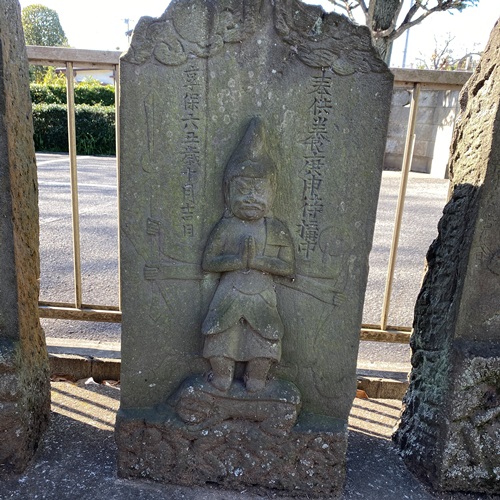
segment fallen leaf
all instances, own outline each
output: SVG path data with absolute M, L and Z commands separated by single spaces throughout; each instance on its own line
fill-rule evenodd
M 102 384 L 106 386 L 109 386 L 118 388 L 120 384 L 120 381 L 114 380 L 103 380 Z
M 356 392 L 356 398 L 363 399 L 369 399 L 368 395 L 367 394 L 364 390 L 360 389 L 357 389 Z
M 50 378 L 51 383 L 52 382 L 63 382 L 74 383 L 73 381 L 65 377 L 57 375 L 55 375 Z

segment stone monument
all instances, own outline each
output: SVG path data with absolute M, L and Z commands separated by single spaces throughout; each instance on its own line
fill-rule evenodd
M 0 473 L 21 472 L 31 457 L 48 422 L 50 407 L 50 393 L 48 356 L 38 314 L 39 277 L 38 216 L 37 180 L 29 87 L 29 73 L 19 3 L 15 0 L 3 0 L 0 21 L 0 277 Z
M 122 400 L 116 429 L 120 475 L 186 484 L 213 482 L 232 489 L 251 485 L 298 494 L 338 494 L 344 481 L 347 420 L 356 388 L 356 362 L 364 294 L 381 174 L 393 77 L 373 50 L 368 29 L 352 25 L 344 18 L 294 0 L 183 0 L 176 0 L 159 19 L 142 18 L 135 29 L 130 49 L 121 60 L 121 145 Z
M 404 399 L 405 408 L 397 431 L 394 437 L 408 466 L 437 489 L 500 493 L 500 127 L 500 24 L 497 23 L 477 69 L 462 91 L 460 98 L 461 110 L 454 133 L 449 165 L 452 176 L 451 196 L 439 225 L 439 235 L 430 248 L 427 255 L 428 269 L 415 308 L 414 333 L 411 340 L 413 365 L 409 389 Z

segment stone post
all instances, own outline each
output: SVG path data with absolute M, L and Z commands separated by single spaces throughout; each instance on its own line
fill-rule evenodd
M 454 133 L 449 164 L 452 177 L 451 196 L 439 225 L 439 235 L 430 248 L 427 255 L 428 269 L 415 309 L 414 333 L 411 340 L 413 368 L 399 428 L 393 436 L 409 468 L 438 489 L 500 493 L 500 106 L 500 23 L 496 24 L 477 70 L 460 93 L 461 111 Z
M 39 281 L 39 243 L 38 194 L 29 87 L 29 73 L 19 3 L 15 0 L 1 0 L 0 31 L 0 472 L 19 472 L 25 467 L 36 449 L 49 418 L 50 402 L 49 367 L 44 335 L 40 325 L 38 311 Z

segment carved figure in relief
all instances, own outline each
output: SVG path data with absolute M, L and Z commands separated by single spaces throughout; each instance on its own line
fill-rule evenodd
M 209 359 L 212 370 L 209 380 L 218 390 L 227 391 L 233 380 L 236 362 L 246 362 L 245 383 L 248 391 L 253 392 L 264 389 L 271 364 L 281 359 L 281 339 L 285 330 L 277 308 L 274 277 L 291 277 L 294 273 L 294 256 L 292 239 L 288 230 L 282 222 L 272 216 L 271 208 L 275 187 L 276 167 L 266 151 L 263 125 L 259 119 L 253 119 L 239 145 L 227 164 L 224 174 L 223 184 L 226 208 L 223 216 L 211 232 L 204 252 L 202 266 L 205 271 L 221 273 L 219 283 L 202 326 L 202 332 L 205 337 L 203 356 Z

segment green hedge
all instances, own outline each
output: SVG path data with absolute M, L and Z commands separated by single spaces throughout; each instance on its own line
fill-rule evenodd
M 114 106 L 115 102 L 115 90 L 113 85 L 103 85 L 92 82 L 80 82 L 75 87 L 75 104 L 81 104 L 107 106 Z M 32 83 L 30 86 L 32 104 L 66 104 L 66 87 L 62 85 L 54 84 L 47 85 L 43 84 Z
M 59 85 L 46 85 L 34 83 L 30 83 L 30 87 L 31 99 L 33 104 L 51 104 L 53 103 L 66 104 L 66 87 Z
M 115 155 L 115 110 L 113 106 L 104 106 L 80 104 L 75 106 L 77 154 L 88 155 Z M 68 152 L 67 121 L 66 105 L 53 103 L 49 104 L 33 104 L 34 137 L 36 150 L 50 152 Z

